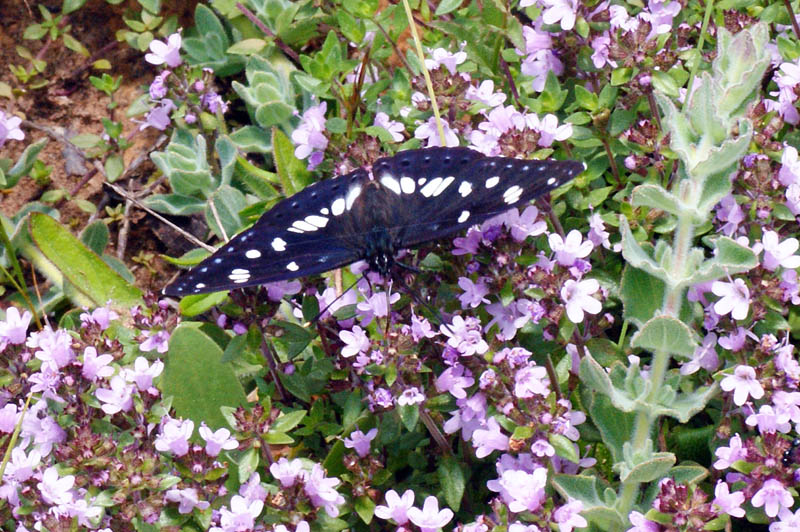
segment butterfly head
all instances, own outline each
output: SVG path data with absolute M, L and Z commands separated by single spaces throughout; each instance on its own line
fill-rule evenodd
M 365 237 L 365 246 L 363 259 L 368 263 L 369 270 L 385 276 L 389 274 L 395 264 L 394 257 L 396 250 L 394 247 L 393 240 L 385 226 L 374 226 Z

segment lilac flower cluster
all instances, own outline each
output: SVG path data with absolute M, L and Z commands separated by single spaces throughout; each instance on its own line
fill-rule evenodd
M 213 88 L 213 70 L 205 69 L 198 73 L 186 67 L 180 55 L 182 40 L 180 33 L 175 33 L 167 37 L 166 42 L 154 40 L 150 43 L 150 52 L 144 56 L 148 63 L 164 67 L 149 86 L 149 94 L 152 104 L 144 122 L 140 126 L 141 130 L 151 127 L 163 131 L 173 124 L 173 119 L 181 119 L 186 124 L 190 125 L 196 123 L 201 113 L 205 111 L 215 114 L 227 112 L 228 104 Z

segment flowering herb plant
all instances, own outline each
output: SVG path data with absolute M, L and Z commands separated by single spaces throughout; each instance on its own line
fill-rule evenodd
M 635 532 L 717 530 L 759 525 L 777 532 L 799 528 L 800 367 L 791 338 L 798 328 L 800 173 L 797 144 L 800 32 L 789 3 L 716 8 L 712 2 L 652 1 L 638 8 L 618 3 L 544 0 L 383 4 L 369 0 L 314 3 L 252 0 L 197 4 L 193 25 L 180 30 L 155 2 L 144 2 L 119 35 L 154 71 L 149 87 L 122 118 L 113 115 L 122 80 L 105 74 L 90 83 L 110 100 L 102 135 L 83 134 L 69 143 L 125 204 L 101 220 L 92 204 L 64 191 L 0 219 L 4 300 L 0 332 L 2 354 L 0 528 L 7 530 L 211 530 L 216 532 L 341 530 L 462 531 L 626 530 Z M 587 170 L 543 201 L 510 210 L 456 236 L 400 255 L 413 269 L 385 279 L 360 264 L 322 275 L 176 300 L 155 295 L 169 275 L 148 284 L 131 276 L 131 263 L 155 265 L 141 255 L 122 261 L 105 253 L 111 228 L 118 224 L 122 250 L 134 210 L 172 225 L 197 246 L 188 253 L 166 248 L 161 268 L 196 265 L 216 246 L 249 228 L 263 211 L 320 179 L 341 175 L 403 150 L 437 146 L 467 146 L 488 156 L 585 160 Z M 0 146 L 18 148 L 15 158 L 0 158 L 0 187 L 10 190 L 48 172 L 39 156 L 47 141 L 30 142 L 28 124 L 10 108 L 0 111 Z M 169 136 L 147 148 L 154 175 L 141 181 L 126 151 L 152 130 Z M 56 218 L 70 200 L 93 214 L 78 237 Z M 205 241 L 181 229 L 191 219 L 208 228 Z M 65 2 L 65 15 L 83 8 L 82 2 Z M 6 92 L 23 103 L 25 90 Z

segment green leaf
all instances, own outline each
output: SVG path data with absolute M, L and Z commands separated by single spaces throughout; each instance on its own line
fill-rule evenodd
M 279 129 L 273 127 L 273 155 L 277 173 L 283 186 L 284 192 L 287 196 L 293 195 L 310 183 L 310 174 L 307 170 L 305 165 L 294 156 L 294 146 L 286 135 Z
M 6 172 L 6 183 L 1 188 L 10 188 L 16 185 L 20 178 L 28 174 L 33 167 L 38 155 L 47 143 L 47 139 L 45 138 L 27 146 L 13 167 Z
M 334 134 L 344 134 L 347 129 L 347 121 L 339 117 L 332 117 L 326 121 L 326 129 Z
M 591 112 L 596 112 L 599 108 L 599 100 L 598 96 L 580 85 L 576 85 L 574 90 L 577 103 L 581 107 Z
M 106 176 L 109 182 L 113 183 L 114 182 L 121 177 L 124 171 L 124 165 L 122 157 L 119 155 L 112 155 L 107 158 L 105 162 L 104 168 Z
M 583 504 L 581 515 L 596 526 L 598 530 L 625 530 L 629 527 L 628 522 L 623 520 L 614 508 L 616 500 L 615 492 L 603 484 L 603 481 L 596 477 L 588 475 L 575 475 L 557 474 L 552 477 L 554 488 L 566 499 L 577 499 Z
M 620 297 L 623 303 L 623 316 L 626 320 L 630 320 L 635 324 L 640 326 L 653 316 L 663 305 L 666 286 L 664 282 L 643 271 L 628 265 L 623 271 L 620 287 Z
M 371 522 L 374 515 L 375 504 L 370 497 L 366 495 L 362 495 L 355 499 L 355 508 L 356 512 L 363 522 L 368 525 Z
M 660 351 L 690 359 L 699 343 L 695 337 L 694 331 L 686 324 L 674 317 L 662 315 L 650 319 L 631 337 L 631 346 L 644 349 L 653 352 Z
M 286 433 L 295 428 L 307 415 L 307 410 L 297 410 L 295 411 L 286 413 L 280 416 L 274 421 L 270 427 L 270 431 L 282 432 Z
M 403 424 L 409 432 L 413 432 L 417 424 L 419 417 L 419 405 L 403 405 L 398 408 L 401 420 Z
M 249 479 L 256 470 L 260 461 L 260 460 L 257 448 L 251 447 L 240 457 L 238 465 L 238 479 Z
M 173 215 L 179 215 L 186 216 L 203 212 L 207 205 L 205 201 L 194 197 L 178 194 L 154 194 L 143 199 L 142 203 L 149 208 L 157 212 Z
M 110 234 L 107 226 L 101 220 L 97 220 L 85 228 L 80 235 L 81 242 L 87 246 L 91 251 L 101 256 L 109 242 L 109 236 Z
M 173 397 L 172 404 L 178 416 L 194 420 L 197 427 L 203 421 L 214 429 L 228 426 L 220 409 L 224 407 L 232 407 L 247 406 L 247 400 L 243 390 L 231 366 L 221 362 L 223 352 L 220 343 L 228 340 L 228 336 L 215 326 L 193 322 L 183 322 L 173 332 L 169 341 L 169 350 L 161 386 L 164 395 Z
M 550 433 L 548 436 L 548 441 L 554 448 L 558 456 L 566 459 L 576 464 L 580 461 L 580 457 L 572 441 L 568 438 L 560 434 Z
M 463 2 L 463 0 L 443 0 L 436 9 L 435 14 L 438 17 L 445 15 L 459 8 Z
M 227 185 L 222 185 L 212 194 L 205 209 L 205 216 L 208 227 L 219 237 L 223 239 L 230 239 L 243 228 L 243 223 L 238 213 L 247 206 L 244 194 L 237 189 Z
M 41 252 L 77 292 L 90 299 L 97 308 L 112 300 L 114 308 L 120 309 L 129 308 L 137 304 L 142 304 L 140 290 L 123 279 L 98 256 L 88 249 L 66 229 L 51 217 L 40 213 L 33 213 L 30 218 L 30 230 L 33 241 Z
M 464 472 L 459 463 L 453 458 L 448 456 L 441 459 L 437 469 L 437 473 L 447 506 L 456 512 L 459 510 L 466 486 L 466 480 Z
M 622 412 L 613 405 L 607 395 L 595 393 L 590 403 L 588 412 L 595 425 L 601 434 L 603 442 L 611 453 L 615 463 L 623 460 L 623 445 L 630 440 L 634 432 L 635 415 L 629 412 Z
M 282 353 L 290 360 L 303 352 L 315 335 L 310 332 L 306 329 L 296 324 L 283 321 L 271 321 L 271 325 L 280 327 L 282 329 L 281 334 L 272 337 L 273 344 L 282 349 Z
M 664 478 L 677 460 L 674 454 L 666 452 L 653 453 L 648 459 L 636 463 L 633 467 L 629 467 L 625 461 L 620 468 L 620 479 L 622 482 L 643 483 L 653 482 Z

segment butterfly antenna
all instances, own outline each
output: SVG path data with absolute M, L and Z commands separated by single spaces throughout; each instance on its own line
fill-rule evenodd
M 438 321 L 440 325 L 444 325 L 451 333 L 456 334 L 444 320 L 441 312 L 426 302 L 416 290 L 406 283 L 402 276 L 396 275 L 397 279 L 400 285 L 416 302 L 424 307 L 432 314 L 433 314 Z M 396 263 L 400 266 L 411 271 L 420 272 L 420 270 L 408 265 L 400 263 Z
M 330 307 L 344 296 L 348 292 L 355 287 L 359 280 L 356 280 L 346 289 L 339 295 L 337 296 L 321 310 L 317 314 L 316 316 L 307 322 L 307 325 L 315 324 L 325 312 L 327 312 Z

